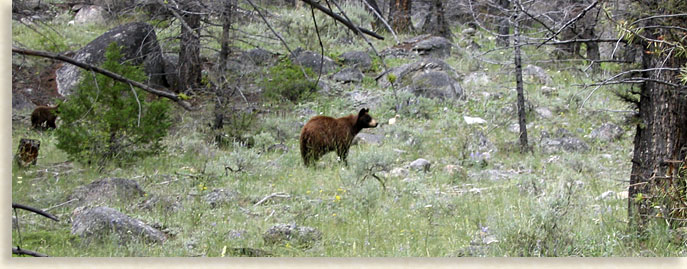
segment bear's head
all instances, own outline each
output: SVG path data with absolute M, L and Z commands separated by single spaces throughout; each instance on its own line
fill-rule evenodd
M 359 111 L 359 113 L 357 119 L 356 125 L 361 127 L 362 128 L 372 128 L 377 127 L 378 124 L 376 120 L 372 118 L 373 117 L 368 114 L 369 110 L 369 109 L 364 108 Z

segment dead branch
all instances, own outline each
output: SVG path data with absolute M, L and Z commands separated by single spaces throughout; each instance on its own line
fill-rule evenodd
M 69 63 L 86 70 L 98 72 L 117 81 L 133 85 L 155 95 L 169 99 L 175 102 L 187 110 L 192 111 L 198 110 L 198 107 L 194 108 L 187 102 L 179 97 L 179 96 L 171 92 L 159 90 L 139 82 L 131 80 L 113 72 L 88 64 L 78 61 L 66 56 L 49 52 L 18 48 L 13 46 L 11 52 L 26 55 L 48 58 Z
M 76 201 L 80 200 L 77 198 L 73 198 L 75 199 L 72 199 L 68 201 L 61 203 L 57 205 L 55 205 L 45 209 L 43 209 L 43 211 L 47 211 L 46 212 L 55 208 L 71 203 L 75 201 Z
M 536 47 L 538 48 L 545 44 L 549 41 L 555 38 L 557 35 L 571 24 L 575 22 L 584 16 L 587 12 L 593 8 L 598 4 L 598 1 L 599 0 L 595 1 L 583 10 L 574 18 L 569 21 L 565 24 L 557 31 L 553 34 L 545 41 L 543 42 L 539 45 Z
M 265 197 L 253 205 L 256 206 L 257 206 L 274 197 L 284 198 L 288 198 L 292 197 L 288 194 L 283 192 L 279 192 L 277 193 L 273 193 Z
M 39 209 L 28 206 L 23 205 L 15 203 L 12 203 L 12 208 L 15 209 L 21 209 L 36 213 L 40 215 L 55 221 L 58 221 L 58 218 L 51 214 Z
M 327 8 L 311 0 L 300 0 L 323 12 L 329 16 L 340 22 L 356 33 L 361 32 L 376 38 L 380 40 L 384 40 L 384 37 L 372 31 L 362 28 L 355 26 L 351 21 L 344 18 L 334 13 Z M 338 3 L 332 2 L 336 5 Z
M 32 251 L 19 248 L 12 248 L 12 254 L 21 255 L 27 255 L 35 257 L 49 257 L 48 255 Z
M 362 1 L 377 17 L 385 26 L 390 32 L 394 38 L 396 42 L 396 44 L 399 44 L 400 43 L 397 36 L 395 32 L 388 23 L 383 17 L 382 15 L 378 13 L 376 9 L 371 6 L 367 1 Z
M 178 19 L 182 26 L 182 27 L 186 28 L 187 31 L 193 35 L 193 37 L 197 39 L 199 38 L 198 36 L 191 27 L 190 27 L 179 13 L 171 7 L 164 3 L 167 1 L 159 0 L 157 0 L 158 4 L 165 8 L 167 10 L 171 13 Z

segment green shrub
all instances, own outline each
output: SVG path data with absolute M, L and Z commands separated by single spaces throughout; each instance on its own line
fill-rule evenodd
M 57 148 L 63 150 L 73 159 L 80 162 L 89 164 L 95 161 L 101 167 L 109 160 L 117 160 L 119 165 L 160 152 L 163 148 L 160 140 L 167 135 L 167 131 L 172 122 L 167 114 L 170 105 L 164 99 L 148 102 L 144 91 L 114 80 L 101 74 L 95 75 L 88 71 L 84 78 L 70 98 L 60 105 L 59 113 L 63 123 L 56 129 L 57 141 Z M 113 43 L 106 50 L 106 60 L 101 67 L 133 80 L 142 82 L 145 78 L 145 74 L 141 67 L 128 65 L 120 63 L 121 55 L 119 48 Z
M 318 89 L 314 82 L 310 82 L 304 77 L 301 69 L 298 65 L 294 64 L 288 59 L 287 59 L 280 62 L 269 70 L 269 75 L 261 81 L 261 85 L 264 91 L 264 96 L 268 99 L 279 102 L 286 100 L 296 103 L 311 97 Z M 314 78 L 317 76 L 308 68 L 304 68 L 309 77 Z

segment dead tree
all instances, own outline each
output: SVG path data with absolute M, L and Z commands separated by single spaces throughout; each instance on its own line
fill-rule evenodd
M 407 33 L 413 31 L 413 26 L 411 20 L 411 12 L 412 0 L 389 0 L 389 8 L 388 21 L 392 28 L 398 33 Z

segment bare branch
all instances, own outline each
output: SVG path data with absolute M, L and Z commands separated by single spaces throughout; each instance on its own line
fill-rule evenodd
M 198 108 L 193 108 L 189 103 L 182 99 L 177 95 L 171 92 L 159 90 L 139 82 L 128 79 L 120 75 L 104 69 L 72 59 L 63 55 L 42 51 L 32 50 L 13 47 L 11 52 L 27 55 L 36 56 L 53 59 L 69 63 L 83 69 L 93 71 L 104 75 L 120 82 L 131 84 L 148 92 L 174 101 L 185 109 L 191 111 L 198 110 Z
M 569 21 L 565 24 L 557 31 L 550 37 L 539 45 L 538 44 L 537 49 L 549 41 L 555 38 L 560 32 L 566 28 L 571 24 L 575 22 L 584 16 L 587 12 L 593 8 L 598 4 L 598 0 L 596 0 L 591 4 L 583 10 L 574 18 Z
M 254 204 L 254 206 L 257 206 L 274 197 L 286 198 L 290 198 L 290 195 L 286 193 L 282 192 L 277 192 L 279 193 L 273 193 L 263 198 L 259 201 Z
M 12 208 L 17 209 L 21 209 L 36 213 L 52 220 L 57 221 L 58 221 L 58 218 L 51 214 L 39 209 L 28 206 L 23 205 L 15 203 L 12 203 Z
M 138 96 L 134 88 L 133 89 L 133 85 L 129 84 L 130 88 L 133 93 L 136 100 L 138 104 L 138 116 L 137 127 L 140 127 L 140 122 L 142 110 L 140 101 L 139 100 Z
M 344 18 L 334 13 L 327 8 L 311 0 L 300 0 L 312 6 L 313 7 L 318 9 L 331 17 L 340 22 L 355 32 L 361 32 L 376 38 L 380 40 L 384 40 L 384 37 L 372 31 L 362 28 L 355 26 L 351 21 Z M 336 6 L 336 2 L 335 3 Z
M 187 31 L 192 34 L 195 39 L 199 38 L 197 34 L 194 31 L 186 22 L 181 15 L 172 8 L 165 4 L 163 0 L 157 0 L 158 4 L 162 6 L 169 11 L 178 19 L 182 26 L 182 27 L 186 28 Z
M 12 254 L 21 255 L 27 255 L 35 257 L 49 257 L 48 255 L 32 251 L 19 248 L 12 248 Z
M 362 1 L 369 9 L 373 11 L 373 12 L 377 17 L 386 27 L 390 32 L 396 41 L 396 44 L 400 43 L 397 36 L 395 32 L 385 19 L 384 19 L 382 15 L 378 13 L 376 9 L 375 9 L 366 1 Z

